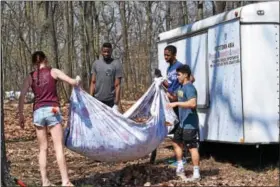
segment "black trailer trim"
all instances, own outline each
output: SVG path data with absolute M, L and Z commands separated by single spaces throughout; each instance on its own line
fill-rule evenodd
M 241 88 L 241 99 L 242 105 L 241 103 L 242 116 L 242 120 L 243 136 L 243 141 L 247 140 L 245 138 L 245 129 L 244 114 L 244 105 L 243 90 L 243 81 L 242 66 L 242 43 L 241 32 L 242 34 L 241 27 L 241 22 L 239 22 L 240 26 L 239 27 L 239 34 L 240 50 L 240 72 Z
M 277 24 L 275 25 L 280 25 L 280 23 L 278 22 L 240 22 L 241 25 L 272 25 Z
M 204 140 L 200 142 L 218 143 L 232 144 L 239 145 L 267 145 L 276 144 L 276 145 L 280 143 L 278 142 L 233 142 L 227 141 L 211 140 Z

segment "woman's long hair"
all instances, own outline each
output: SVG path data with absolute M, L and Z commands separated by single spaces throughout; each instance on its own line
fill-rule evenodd
M 46 58 L 46 54 L 45 56 L 44 52 L 40 51 L 35 51 L 32 55 L 32 64 L 37 67 L 37 85 L 39 85 L 39 73 L 40 65 Z

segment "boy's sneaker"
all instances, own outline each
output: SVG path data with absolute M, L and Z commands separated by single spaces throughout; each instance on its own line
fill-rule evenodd
M 201 180 L 200 174 L 199 176 L 193 176 L 185 179 L 184 181 L 187 182 L 197 182 Z
M 185 174 L 184 169 L 183 169 L 179 171 L 176 171 L 176 176 L 180 178 L 181 180 L 186 181 L 187 179 L 186 175 Z
M 174 162 L 168 166 L 172 167 L 170 168 L 177 168 L 178 162 L 177 164 L 177 160 L 174 160 Z M 183 165 L 187 164 L 186 163 L 186 158 L 183 158 L 182 161 L 183 161 Z

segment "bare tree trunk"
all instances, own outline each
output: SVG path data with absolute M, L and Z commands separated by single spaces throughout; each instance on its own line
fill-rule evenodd
M 85 44 L 86 60 L 87 66 L 86 64 L 87 75 L 90 75 L 91 69 L 91 65 L 93 61 L 92 59 L 93 59 L 91 54 L 92 40 L 91 36 L 94 34 L 92 34 L 93 24 L 93 20 L 92 7 L 94 2 L 88 1 L 90 2 L 87 2 L 85 1 L 84 13 L 85 29 L 84 28 L 85 34 Z M 90 76 L 88 76 L 88 83 L 90 80 Z
M 70 42 L 70 47 L 72 52 L 70 57 L 72 65 L 71 68 L 71 75 L 73 75 L 74 68 L 74 64 L 78 63 L 74 60 L 76 60 L 76 52 L 74 42 L 74 15 L 73 3 L 72 1 L 68 2 L 70 3 L 70 25 L 71 29 Z
M 166 4 L 166 31 L 170 30 L 171 29 L 170 25 L 171 27 L 171 12 L 170 3 L 172 2 L 167 1 Z
M 21 11 L 20 12 L 19 10 L 20 20 L 19 22 L 21 23 L 22 21 L 21 19 L 24 18 L 27 20 L 28 30 L 28 36 L 27 49 L 29 46 L 30 50 L 30 53 L 33 50 L 32 47 L 31 34 L 30 36 L 31 31 L 30 20 L 30 13 L 29 15 L 30 9 L 30 2 L 24 2 L 25 12 L 24 16 Z M 24 76 L 28 73 L 31 68 L 31 62 L 29 65 L 28 62 L 25 60 L 27 59 L 25 50 L 27 50 L 24 47 L 23 36 L 19 43 L 20 56 L 20 60 L 21 64 L 23 64 L 22 60 L 22 56 L 21 51 L 23 51 L 24 60 L 25 62 L 25 66 L 23 66 L 23 70 L 24 70 L 23 74 Z M 19 33 L 20 37 L 19 35 L 20 39 L 22 34 L 20 33 L 22 29 L 21 28 L 20 23 L 18 28 L 20 31 Z M 18 9 L 20 10 L 20 6 L 21 6 L 20 3 Z
M 52 45 L 54 57 L 55 66 L 56 68 L 60 68 L 59 62 L 58 58 L 59 60 L 58 48 L 57 37 L 56 28 L 55 19 L 54 21 L 56 9 L 58 5 L 56 4 L 59 2 L 49 2 L 51 3 L 50 6 L 50 11 L 51 15 L 50 16 L 50 36 L 52 37 L 50 37 Z
M 236 2 L 230 1 L 232 2 L 226 2 L 226 6 L 225 10 L 228 11 L 232 10 L 232 8 L 233 10 Z
M 86 47 L 86 43 L 85 28 L 84 11 L 85 2 L 79 2 L 80 4 L 80 20 L 79 20 L 81 31 L 80 30 L 81 46 L 81 51 L 82 69 L 82 76 L 83 82 L 82 80 L 83 88 L 87 90 L 89 86 L 87 70 Z
M 65 73 L 71 77 L 72 77 L 72 54 L 73 52 L 71 48 L 72 34 L 72 29 L 70 23 L 70 21 L 69 16 L 70 18 L 69 12 L 70 6 L 69 6 L 71 2 L 65 2 L 64 12 L 65 16 L 66 38 L 67 57 L 67 60 L 65 68 Z M 70 98 L 71 90 L 72 87 L 68 84 L 64 83 L 64 86 L 66 90 L 67 98 Z
M 93 2 L 92 11 L 94 19 L 95 33 L 92 35 L 96 37 L 92 37 L 94 38 L 94 42 L 93 46 L 94 44 L 93 50 L 94 48 L 94 59 L 95 59 L 99 58 L 100 52 L 100 36 L 99 38 L 100 30 L 99 17 L 96 6 L 96 2 Z
M 135 82 L 134 84 L 138 86 L 136 87 L 139 88 L 138 85 L 143 83 L 142 78 L 144 77 L 144 73 L 143 71 L 139 71 L 140 65 L 141 65 L 140 60 L 140 54 L 141 48 L 140 44 L 142 41 L 142 32 L 141 27 L 142 29 L 141 21 L 142 16 L 141 12 L 138 12 L 137 9 L 138 7 L 137 2 L 134 1 L 133 3 L 134 5 L 134 12 L 136 15 L 136 27 L 137 31 L 136 38 L 138 45 L 134 47 L 136 57 L 135 60 L 135 64 L 134 68 L 135 74 Z M 138 89 L 137 88 L 136 93 L 138 92 Z
M 14 186 L 15 186 L 15 184 L 11 175 L 10 176 L 9 166 L 6 155 L 5 137 L 4 132 L 4 119 L 3 94 L 4 94 L 3 90 L 3 86 L 1 86 L 1 96 L 0 94 L 1 100 L 1 104 L 0 102 L 1 108 L 1 186 L 5 187 Z M 0 63 L 1 70 L 1 74 L 0 79 L 1 85 L 3 85 L 3 70 L 2 63 Z M 2 50 L 3 45 L 2 43 L 1 51 L 2 60 L 3 60 L 3 56 L 2 55 L 6 55 L 4 54 L 3 53 L 3 48 Z M 3 5 L 1 1 L 2 6 L 3 8 Z
M 33 45 L 34 46 L 30 49 L 33 51 L 35 51 L 37 47 L 36 34 L 34 27 L 35 28 L 37 28 L 37 25 L 35 21 L 34 8 L 34 2 L 32 1 L 30 1 L 31 15 L 31 22 L 33 26 L 33 29 L 32 27 L 31 30 L 31 41 Z
M 221 13 L 225 11 L 226 3 L 225 1 L 214 1 L 213 5 L 214 3 L 213 9 L 214 7 L 213 12 L 214 14 L 213 15 Z
M 28 73 L 32 68 L 32 64 L 29 59 L 31 58 L 27 58 L 26 50 L 22 47 L 23 49 L 23 53 L 25 65 L 26 66 L 22 69 L 25 69 L 25 73 Z
M 203 18 L 203 1 L 199 1 L 197 5 L 197 17 L 196 21 L 204 19 Z
M 46 14 L 47 18 L 47 22 L 49 30 L 48 35 L 49 33 L 49 38 L 54 56 L 53 61 L 56 68 L 60 69 L 59 58 L 58 44 L 57 37 L 57 32 L 56 27 L 55 16 L 56 10 L 58 6 L 58 2 L 54 2 L 50 1 L 51 2 L 46 3 L 46 10 L 47 10 Z M 58 91 L 60 98 L 62 102 L 68 101 L 67 94 L 67 92 L 63 85 L 63 82 L 59 82 L 58 85 Z
M 31 3 L 33 2 L 24 2 L 25 12 L 25 19 L 27 23 L 28 27 L 28 35 L 27 33 L 28 40 L 28 44 L 30 48 L 31 51 L 33 51 L 33 46 L 32 44 L 31 31 L 32 33 L 31 28 L 31 18 L 30 14 L 31 10 Z M 24 18 L 22 17 L 24 16 L 20 15 L 20 19 Z M 20 9 L 20 3 L 19 5 L 19 11 Z M 22 21 L 23 20 L 18 21 L 21 23 Z
M 42 2 L 37 2 L 38 11 L 37 9 L 38 16 L 42 19 L 38 19 L 36 25 L 38 22 L 38 26 L 41 20 L 45 23 L 41 26 L 40 31 L 38 37 L 38 48 L 41 49 L 42 49 L 43 45 L 43 42 L 46 42 L 45 36 L 48 35 L 49 25 L 48 20 L 49 12 L 48 8 L 49 6 L 49 1 L 48 1 L 41 3 Z
M 233 7 L 234 9 L 239 7 L 244 6 L 244 1 L 235 1 L 233 6 L 235 7 Z
M 5 91 L 7 90 L 7 85 L 10 85 L 6 83 L 5 78 L 7 77 L 7 73 L 8 67 L 7 69 L 8 55 L 8 36 L 10 36 L 6 34 L 7 32 L 7 28 L 6 21 L 7 20 L 3 19 L 1 27 L 1 31 L 3 31 L 2 35 L 1 50 L 1 55 L 2 59 L 1 66 L 1 70 L 3 74 L 3 77 L 1 77 L 1 85 L 4 85 L 0 87 Z M 3 1 L 1 3 L 1 13 L 3 13 L 3 10 L 5 5 Z M 3 66 L 4 64 L 4 68 Z M 3 103 L 2 101 L 1 103 Z M 2 112 L 2 109 L 1 110 Z
M 89 67 L 90 68 L 93 61 L 96 59 L 94 53 L 94 18 L 93 11 L 92 11 L 95 5 L 94 6 L 95 2 L 94 1 L 90 1 L 90 5 L 88 10 L 89 12 L 89 18 L 87 20 L 87 25 L 89 40 L 89 52 L 90 56 Z
M 212 5 L 212 15 L 216 15 L 216 10 L 215 1 L 211 1 Z
M 184 25 L 188 24 L 189 20 L 188 22 L 188 10 L 187 1 L 181 1 L 181 7 L 183 15 L 182 20 L 182 25 Z
M 24 71 L 22 71 L 20 72 L 24 74 L 22 75 L 26 75 L 28 72 L 27 67 L 28 67 L 26 63 L 24 66 L 23 59 L 22 55 L 23 57 L 22 51 L 24 50 L 21 43 L 19 45 L 19 51 L 20 61 L 19 59 L 20 65 L 20 69 Z
M 122 34 L 123 46 L 124 44 L 123 58 L 124 72 L 125 82 L 126 88 L 121 90 L 126 90 L 130 91 L 129 88 L 129 83 L 128 68 L 128 53 L 127 55 L 128 50 L 128 46 L 127 31 L 126 13 L 125 4 L 127 3 L 124 1 L 120 1 L 119 4 L 121 18 Z
M 147 41 L 147 45 L 146 50 L 147 48 L 147 53 L 146 53 L 148 58 L 147 59 L 146 63 L 147 65 L 147 69 L 146 69 L 148 73 L 146 76 L 146 78 L 145 87 L 148 88 L 152 81 L 151 77 L 152 65 L 152 34 L 153 30 L 152 25 L 153 24 L 152 17 L 152 6 L 153 2 L 151 1 L 147 1 L 146 4 L 146 12 L 147 20 L 146 24 L 147 26 L 146 31 Z

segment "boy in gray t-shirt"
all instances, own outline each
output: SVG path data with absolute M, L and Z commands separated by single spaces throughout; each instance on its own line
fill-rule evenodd
M 118 106 L 120 99 L 120 93 L 121 79 L 123 75 L 122 69 L 122 65 L 119 60 L 111 58 L 112 50 L 112 45 L 109 43 L 104 43 L 101 50 L 102 56 L 102 57 L 94 62 L 92 68 L 92 72 L 91 70 L 92 75 L 90 85 L 90 91 L 89 89 L 90 94 L 100 101 L 109 106 L 114 108 L 114 109 L 118 110 Z

